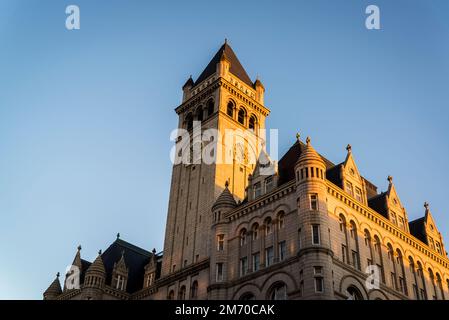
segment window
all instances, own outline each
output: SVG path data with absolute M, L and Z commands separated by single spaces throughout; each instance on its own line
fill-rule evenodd
M 229 102 L 227 106 L 227 115 L 231 117 L 233 117 L 234 106 L 232 102 Z
M 369 232 L 366 229 L 364 235 L 365 240 L 365 244 L 368 248 L 370 245 L 370 243 L 371 241 Z
M 437 252 L 441 254 L 442 252 L 440 243 L 437 241 L 436 242 L 436 248 Z
M 356 187 L 355 190 L 355 196 L 356 200 L 359 200 L 357 201 L 362 202 L 362 193 L 360 188 Z
M 249 120 L 249 129 L 254 130 L 255 130 L 256 120 L 254 116 L 255 115 L 252 115 Z
M 435 244 L 433 238 L 429 237 L 429 243 L 431 248 L 435 250 Z
M 192 299 L 196 299 L 198 295 L 198 283 L 199 282 L 195 281 L 192 283 L 191 290 L 191 297 Z
M 352 260 L 354 268 L 358 269 L 359 270 L 361 269 L 360 266 L 359 256 L 357 251 L 352 251 Z
M 203 119 L 203 110 L 202 108 L 204 107 L 200 106 L 197 110 L 196 115 L 197 121 L 202 121 Z
M 396 289 L 397 290 L 396 276 L 394 272 L 391 272 L 391 284 L 392 288 Z
M 245 124 L 245 120 L 246 114 L 245 110 L 242 108 L 241 108 L 238 113 L 238 122 L 243 125 Z
M 323 293 L 324 291 L 324 281 L 322 277 L 320 275 L 319 277 L 315 277 L 315 292 L 318 293 Z
M 418 285 L 414 284 L 413 285 L 414 298 L 417 300 L 421 299 L 420 298 L 417 286 Z
M 207 102 L 207 106 L 208 116 L 211 116 L 213 114 L 214 110 L 214 103 L 212 99 L 211 99 Z
M 317 245 L 321 244 L 320 243 L 320 230 L 319 225 L 312 225 L 312 244 Z
M 310 196 L 310 204 L 311 210 L 318 210 L 318 196 L 317 194 L 313 194 L 311 195 Z
M 255 300 L 255 296 L 251 293 L 248 293 L 250 292 L 244 294 L 238 299 L 244 301 L 248 301 Z
M 258 252 L 254 254 L 253 255 L 253 270 L 254 272 L 259 270 L 260 260 L 260 253 Z
M 361 293 L 356 287 L 352 286 L 351 286 L 346 290 L 350 300 L 363 300 L 363 297 Z
M 240 246 L 242 246 L 246 245 L 246 229 L 242 229 L 240 232 Z
M 266 192 L 268 192 L 272 190 L 273 188 L 273 178 L 274 177 L 270 176 L 265 179 L 265 186 Z
M 168 300 L 174 300 L 175 295 L 174 297 L 174 291 L 172 290 L 171 289 L 167 297 Z
M 271 291 L 269 298 L 272 300 L 287 300 L 287 289 L 285 284 L 283 283 L 279 283 L 275 285 Z
M 274 258 L 273 247 L 271 246 L 266 249 L 265 252 L 266 259 L 265 263 L 267 267 L 273 264 L 274 260 L 273 262 Z
M 279 260 L 282 261 L 286 258 L 286 241 L 281 241 L 279 244 Z
M 405 283 L 404 278 L 400 277 L 399 278 L 399 289 L 402 293 L 406 293 Z
M 172 272 L 175 272 L 176 268 L 176 265 L 173 265 L 172 268 Z
M 357 230 L 354 222 L 352 220 L 350 223 L 350 235 L 352 239 L 356 239 L 357 234 Z
M 348 256 L 347 247 L 346 245 L 342 245 L 341 250 L 342 248 L 341 252 L 342 250 L 342 261 L 345 263 L 349 262 L 348 261 Z
M 322 275 L 322 267 L 320 266 L 315 266 L 314 269 L 314 275 Z
M 187 130 L 191 130 L 193 127 L 193 117 L 191 113 L 189 113 L 186 117 L 185 121 L 187 129 Z
M 185 286 L 181 286 L 181 287 L 178 294 L 178 299 L 181 300 L 185 300 L 186 296 L 186 288 Z
M 394 224 L 397 224 L 396 214 L 394 212 L 390 212 L 390 216 L 391 220 Z
M 224 249 L 224 236 L 223 234 L 219 234 L 218 236 L 217 234 L 217 251 L 223 251 Z
M 149 274 L 148 273 L 146 287 L 148 287 L 152 285 L 153 285 L 155 277 L 155 273 L 153 272 Z
M 256 223 L 255 223 L 252 228 L 252 240 L 257 240 L 258 238 L 258 233 L 259 225 Z
M 125 288 L 125 278 L 121 275 L 116 275 L 115 281 L 116 283 L 115 289 L 120 290 L 124 290 Z
M 343 216 L 341 215 L 340 214 L 339 221 L 340 230 L 342 233 L 345 229 L 345 220 Z
M 248 269 L 248 261 L 247 257 L 244 257 L 240 259 L 240 275 L 243 276 L 247 273 Z
M 298 249 L 301 249 L 301 238 L 302 234 L 301 233 L 301 229 L 299 229 L 298 232 Z
M 404 219 L 402 217 L 398 216 L 398 224 L 399 228 L 403 230 L 405 229 L 404 227 L 405 223 L 404 225 Z
M 272 223 L 271 218 L 267 218 L 265 221 L 265 236 L 269 236 L 267 235 L 271 234 L 272 230 Z
M 261 196 L 262 192 L 261 188 L 261 184 L 262 183 L 258 182 L 254 184 L 254 197 L 256 198 L 260 196 Z
M 284 227 L 284 219 L 285 217 L 284 212 L 281 211 L 278 215 L 278 229 L 283 229 Z
M 216 266 L 216 281 L 218 282 L 222 282 L 223 280 L 223 273 L 224 275 L 223 268 L 223 263 L 217 263 Z
M 353 186 L 351 182 L 347 181 L 346 181 L 345 185 L 346 187 L 346 191 L 349 195 L 353 196 L 354 194 L 353 190 Z

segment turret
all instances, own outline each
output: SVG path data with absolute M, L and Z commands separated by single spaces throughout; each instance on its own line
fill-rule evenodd
M 296 191 L 297 195 L 299 228 L 298 232 L 300 245 L 298 254 L 300 258 L 300 267 L 303 275 L 304 287 L 303 297 L 307 299 L 329 299 L 333 297 L 332 278 L 332 271 L 330 267 L 332 264 L 332 254 L 328 232 L 329 228 L 329 219 L 327 210 L 326 195 L 327 191 L 326 186 L 325 175 L 326 169 L 325 162 L 312 146 L 310 138 L 308 137 L 304 146 L 297 135 L 298 143 L 301 144 L 301 153 L 295 165 L 296 185 Z
M 194 85 L 194 82 L 191 75 L 189 78 L 183 86 L 182 88 L 183 92 L 183 98 L 182 102 L 184 102 L 190 98 L 191 96 L 191 90 Z
M 59 279 L 60 273 L 58 272 L 55 279 L 50 285 L 44 293 L 43 296 L 45 301 L 46 300 L 53 300 L 57 298 L 62 292 L 61 285 Z
M 100 249 L 97 257 L 88 269 L 87 268 L 83 289 L 83 297 L 88 300 L 96 300 L 102 298 L 102 291 L 105 284 L 106 273 L 103 261 L 101 255 L 102 253 Z
M 254 82 L 254 87 L 256 91 L 256 99 L 260 104 L 264 104 L 264 95 L 265 89 L 262 83 L 259 79 L 256 79 L 255 84 Z

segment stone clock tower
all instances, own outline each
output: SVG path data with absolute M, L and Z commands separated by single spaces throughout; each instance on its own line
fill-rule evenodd
M 236 202 L 244 200 L 249 176 L 253 171 L 258 157 L 264 144 L 265 119 L 270 110 L 264 106 L 264 88 L 260 80 L 252 81 L 242 66 L 226 40 L 196 81 L 189 77 L 183 88 L 183 101 L 175 110 L 179 117 L 178 128 L 187 130 L 189 136 L 188 141 L 178 139 L 176 155 L 183 159 L 181 163 L 174 164 L 172 173 L 161 276 L 166 276 L 207 260 L 210 256 L 209 232 L 212 221 L 212 205 L 227 185 Z M 214 159 L 213 163 L 205 163 L 200 155 L 206 154 Z M 203 134 L 209 129 L 215 129 L 217 133 L 214 137 Z

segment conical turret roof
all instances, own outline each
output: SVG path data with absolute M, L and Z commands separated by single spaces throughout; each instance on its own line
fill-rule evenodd
M 87 270 L 87 274 L 95 273 L 99 274 L 103 274 L 106 275 L 106 273 L 103 261 L 101 255 L 101 251 L 100 251 L 97 257 Z
M 304 161 L 312 160 L 316 160 L 322 162 L 324 165 L 324 162 L 320 155 L 318 154 L 311 144 L 311 141 L 309 137 L 307 137 L 306 141 L 306 145 L 301 154 L 298 160 L 298 163 Z
M 44 297 L 55 297 L 62 293 L 62 290 L 61 285 L 59 279 L 59 272 L 58 272 L 55 279 L 50 285 L 44 293 Z
M 228 185 L 226 182 L 225 188 L 215 202 L 212 208 L 215 209 L 222 207 L 225 208 L 235 208 L 237 205 L 233 196 L 229 190 Z

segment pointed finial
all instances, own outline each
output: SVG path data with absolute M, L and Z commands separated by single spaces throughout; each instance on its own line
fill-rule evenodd
M 102 254 L 102 250 L 101 249 L 98 251 L 98 255 L 101 255 Z
M 426 201 L 424 204 L 425 209 L 428 210 L 429 210 L 429 203 Z
M 349 143 L 346 148 L 347 152 L 350 153 L 352 152 L 352 147 Z
M 224 44 L 227 44 L 228 42 L 227 38 L 224 39 Z
M 58 272 L 57 271 L 56 277 L 59 278 L 60 277 L 60 273 Z
M 77 248 L 78 251 L 81 251 L 82 247 L 80 244 Z
M 120 233 L 116 233 L 118 234 L 116 236 L 118 240 L 120 237 Z
M 228 188 L 229 184 L 229 180 L 226 180 L 225 185 L 226 188 Z
M 393 178 L 390 174 L 387 178 L 387 180 L 388 180 L 391 185 L 393 181 Z
M 307 146 L 310 146 L 311 142 L 311 140 L 309 136 L 306 138 L 306 142 Z
M 296 138 L 299 143 L 300 140 L 300 134 L 298 131 L 296 134 Z
M 157 254 L 156 253 L 156 249 L 154 247 L 152 251 L 153 255 Z

